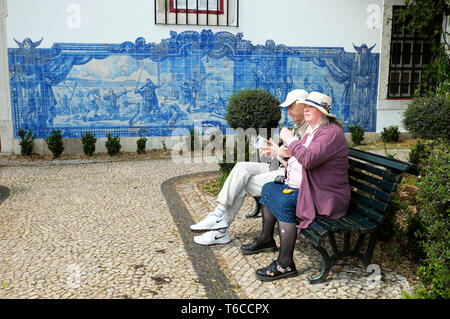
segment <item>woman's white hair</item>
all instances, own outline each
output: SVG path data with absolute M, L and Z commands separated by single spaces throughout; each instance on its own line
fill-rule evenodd
M 335 118 L 329 117 L 324 114 L 323 115 L 320 121 L 319 127 L 323 127 L 331 123 L 335 123 L 336 125 L 342 129 L 344 129 L 344 126 L 342 121 Z

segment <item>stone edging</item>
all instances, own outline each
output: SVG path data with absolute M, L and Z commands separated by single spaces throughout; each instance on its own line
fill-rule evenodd
M 8 188 L 0 185 L 0 204 L 9 197 L 10 191 Z
M 193 234 L 190 230 L 189 226 L 195 223 L 190 213 L 186 208 L 183 201 L 176 190 L 176 184 L 181 183 L 189 179 L 200 177 L 213 177 L 217 175 L 217 171 L 205 172 L 178 176 L 165 181 L 161 185 L 161 191 L 167 203 L 168 208 L 177 227 L 187 253 L 197 274 L 200 281 L 205 288 L 207 298 L 216 299 L 238 299 L 233 290 L 232 285 L 222 270 L 215 256 L 209 247 L 200 246 L 192 241 Z

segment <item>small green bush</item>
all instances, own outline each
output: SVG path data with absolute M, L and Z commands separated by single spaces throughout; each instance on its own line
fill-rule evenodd
M 398 142 L 399 140 L 400 133 L 397 126 L 390 126 L 386 128 L 383 128 L 383 130 L 381 133 L 381 138 L 384 143 L 394 142 Z
M 95 151 L 96 146 L 96 142 L 97 140 L 94 133 L 87 132 L 82 135 L 81 143 L 82 141 L 83 149 L 84 153 L 88 156 L 92 156 Z
M 446 97 L 422 97 L 413 99 L 411 103 L 402 115 L 402 121 L 403 125 L 415 138 L 428 139 L 437 139 L 441 138 L 448 142 L 450 139 L 450 98 Z
M 422 172 L 423 176 L 419 186 L 419 190 L 417 196 L 418 207 L 417 208 L 417 215 L 409 221 L 409 225 L 408 234 L 412 236 L 411 243 L 416 243 L 416 249 L 421 257 L 420 266 L 418 273 L 420 283 L 417 293 L 417 297 L 422 298 L 450 298 L 450 219 L 449 215 L 450 211 L 450 157 L 449 146 L 444 143 L 435 146 L 427 160 L 423 162 Z
M 107 148 L 107 152 L 110 156 L 117 155 L 120 151 L 121 147 L 120 138 L 119 136 L 115 136 L 113 137 L 109 132 L 107 135 L 107 140 L 105 144 L 106 150 Z
M 363 127 L 359 125 L 350 125 L 348 128 L 348 129 L 351 134 L 351 139 L 354 146 L 360 145 L 364 138 L 364 132 L 365 134 Z
M 146 147 L 146 143 L 147 139 L 145 137 L 141 137 L 141 138 L 137 140 L 137 153 L 139 154 L 141 154 L 145 153 Z
M 418 140 L 414 146 L 411 149 L 408 155 L 408 158 L 409 162 L 418 165 L 429 157 L 431 151 L 430 149 L 430 145 L 432 142 L 420 140 Z
M 58 158 L 60 156 L 64 149 L 64 145 L 61 132 L 60 130 L 56 130 L 52 129 L 51 132 L 52 132 L 45 140 L 47 144 L 49 149 L 53 154 L 54 158 Z
M 31 130 L 27 130 L 29 131 L 27 132 L 22 128 L 20 128 L 17 133 L 17 134 L 20 138 L 21 154 L 23 156 L 29 156 L 32 154 L 34 137 Z

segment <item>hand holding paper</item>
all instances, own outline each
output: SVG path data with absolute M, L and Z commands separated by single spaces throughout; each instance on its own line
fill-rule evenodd
M 269 142 L 268 140 L 266 144 L 266 145 L 259 148 L 264 156 L 276 157 L 278 153 L 279 149 L 278 145 L 270 138 Z

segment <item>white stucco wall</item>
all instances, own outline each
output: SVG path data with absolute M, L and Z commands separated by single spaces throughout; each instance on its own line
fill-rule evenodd
M 8 0 L 9 13 L 7 20 L 8 47 L 16 47 L 13 37 L 20 41 L 29 36 L 34 41 L 44 38 L 40 47 L 49 47 L 56 42 L 113 43 L 121 43 L 125 41 L 133 41 L 138 37 L 143 37 L 149 42 L 159 42 L 160 38 L 169 38 L 169 30 L 181 31 L 186 30 L 200 30 L 207 28 L 217 31 L 222 30 L 234 33 L 243 32 L 244 38 L 250 40 L 255 44 L 264 44 L 269 38 L 279 44 L 291 46 L 320 46 L 343 47 L 348 51 L 354 52 L 352 42 L 358 45 L 365 43 L 370 46 L 377 44 L 372 52 L 379 52 L 381 40 L 380 29 L 371 27 L 375 15 L 374 6 L 382 7 L 382 0 L 255 0 L 240 0 L 239 5 L 239 27 L 166 26 L 154 24 L 154 0 L 146 0 Z M 68 28 L 67 21 L 71 15 L 67 10 L 71 4 L 79 5 L 81 28 Z
M 401 122 L 401 115 L 406 109 L 411 99 L 390 99 L 387 97 L 388 93 L 388 86 L 390 55 L 391 36 L 392 26 L 391 22 L 393 9 L 392 8 L 393 5 L 401 5 L 405 2 L 402 0 L 384 0 L 383 9 L 383 15 L 381 45 L 379 77 L 378 92 L 377 115 L 377 132 L 383 131 L 383 128 L 391 125 L 395 125 L 399 127 L 399 130 L 404 132 L 405 130 Z

